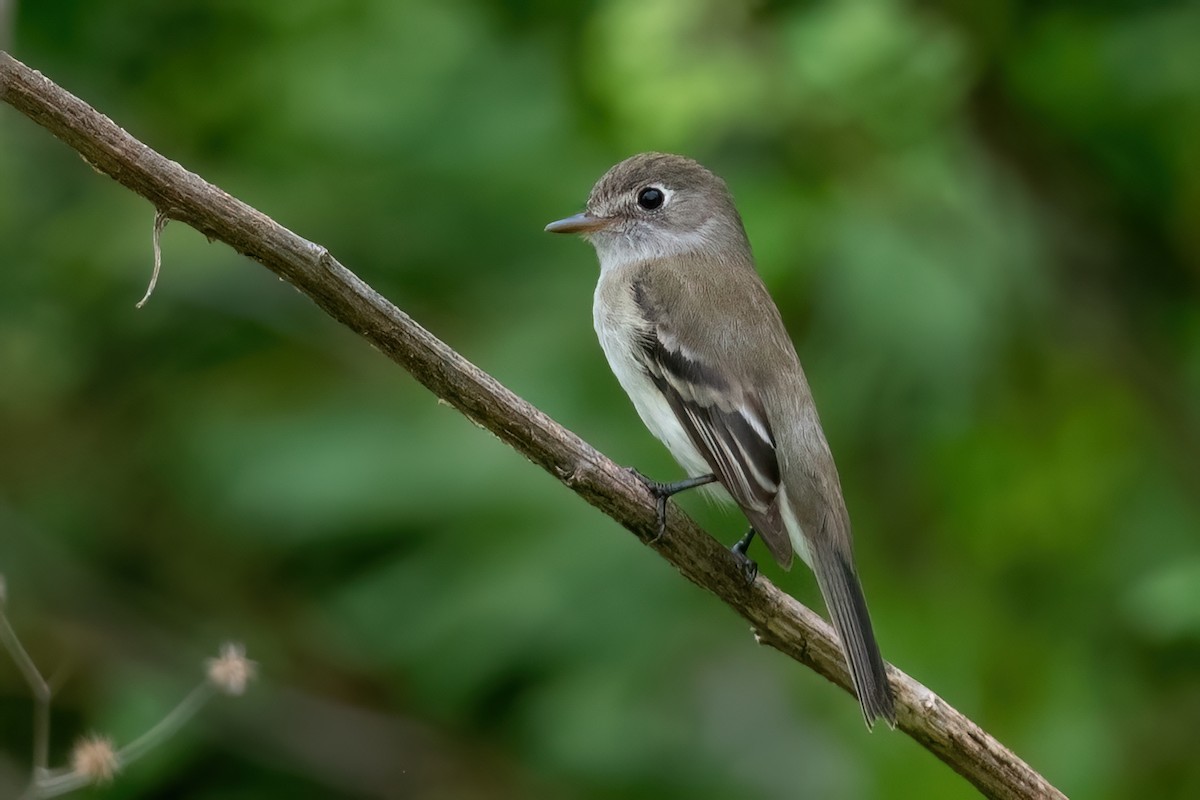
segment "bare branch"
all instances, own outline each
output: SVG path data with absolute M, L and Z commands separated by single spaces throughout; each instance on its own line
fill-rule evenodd
M 5 53 L 0 53 L 0 98 L 74 148 L 92 165 L 148 200 L 166 216 L 178 220 L 256 260 L 307 294 L 318 306 L 410 372 L 432 392 L 493 433 L 648 544 L 690 580 L 720 598 L 752 625 L 759 639 L 849 691 L 848 677 L 832 629 L 817 615 L 761 577 L 748 586 L 737 563 L 727 550 L 672 506 L 667 534 L 654 543 L 655 502 L 637 479 L 448 347 L 340 264 L 326 249 L 308 241 L 141 143 L 91 107 Z M 892 666 L 888 673 L 897 698 L 898 727 L 974 784 L 985 796 L 997 798 L 1061 798 L 1065 796 L 998 741 L 921 684 Z

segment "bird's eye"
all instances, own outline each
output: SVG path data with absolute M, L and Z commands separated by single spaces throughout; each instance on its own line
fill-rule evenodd
M 639 193 L 637 199 L 638 205 L 645 210 L 653 210 L 657 209 L 663 205 L 665 198 L 663 191 L 655 187 L 645 187 Z

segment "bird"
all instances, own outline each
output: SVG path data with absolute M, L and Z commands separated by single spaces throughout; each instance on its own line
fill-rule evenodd
M 666 498 L 685 489 L 702 486 L 737 504 L 752 528 L 731 550 L 743 559 L 756 531 L 779 566 L 789 569 L 796 554 L 812 570 L 831 617 L 868 729 L 881 719 L 896 727 L 895 703 L 854 560 L 850 521 L 837 470 L 804 372 L 776 305 L 760 277 L 744 226 L 726 182 L 694 159 L 678 155 L 652 152 L 635 155 L 612 166 L 592 187 L 584 212 L 547 224 L 546 232 L 581 234 L 596 250 L 600 271 L 593 302 L 593 323 L 608 363 L 645 425 L 666 447 L 690 477 L 674 483 L 658 483 L 634 471 L 658 501 L 660 536 L 665 526 Z M 755 580 L 756 567 L 749 561 L 748 580 Z

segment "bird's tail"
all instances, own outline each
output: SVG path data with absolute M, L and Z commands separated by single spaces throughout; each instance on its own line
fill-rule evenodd
M 861 585 L 850 557 L 832 542 L 810 543 L 813 569 L 846 657 L 852 681 L 868 727 L 872 727 L 877 719 L 884 719 L 893 729 L 896 724 L 895 700 L 888 681 L 884 664 L 874 634 Z

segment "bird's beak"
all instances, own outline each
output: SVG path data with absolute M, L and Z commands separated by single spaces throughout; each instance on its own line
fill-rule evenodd
M 608 226 L 612 220 L 592 215 L 586 211 L 570 217 L 552 222 L 545 226 L 545 231 L 555 233 L 588 233 L 600 230 Z

